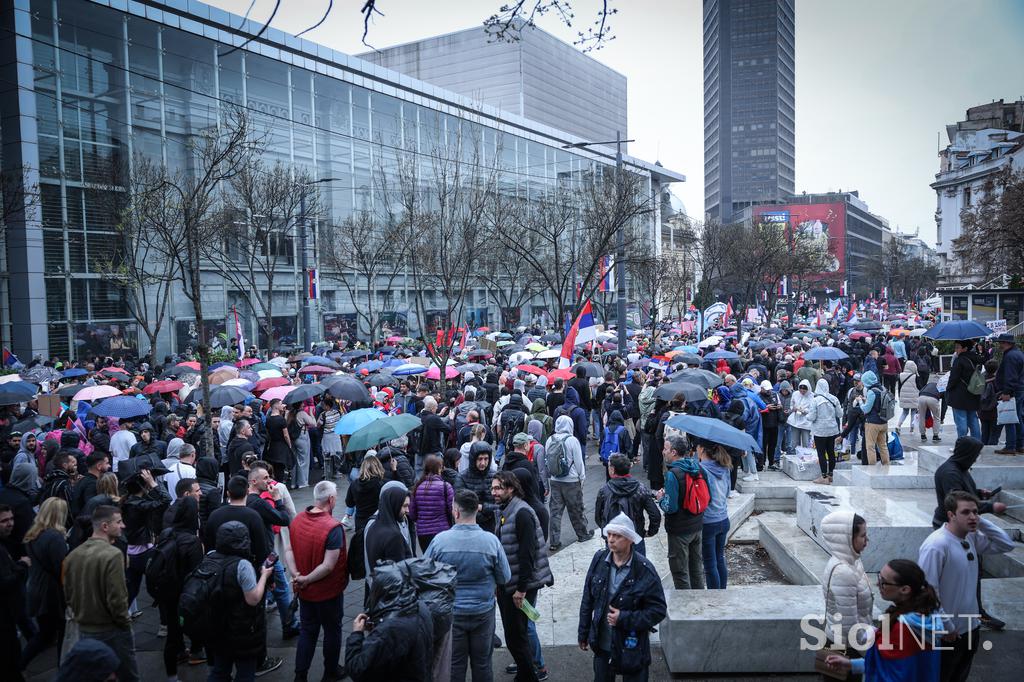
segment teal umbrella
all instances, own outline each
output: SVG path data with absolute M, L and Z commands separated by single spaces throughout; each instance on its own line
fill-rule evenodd
M 372 422 L 385 418 L 387 416 L 382 412 L 374 408 L 364 408 L 355 410 L 344 415 L 337 423 L 334 430 L 336 434 L 343 435 L 351 435 Z
M 421 419 L 413 415 L 405 414 L 399 414 L 375 420 L 355 431 L 349 439 L 345 450 L 350 452 L 364 450 L 377 446 L 381 442 L 397 438 L 421 426 Z

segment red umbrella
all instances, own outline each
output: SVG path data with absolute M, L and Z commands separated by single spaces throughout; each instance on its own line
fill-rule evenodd
M 251 365 L 258 364 L 262 361 L 256 358 L 245 358 L 240 361 L 236 363 L 236 366 L 243 368 Z
M 188 361 L 186 362 L 180 362 L 175 366 L 183 367 L 187 367 L 199 371 L 201 367 L 199 362 L 195 361 Z
M 128 371 L 122 368 L 114 367 L 109 367 L 102 370 L 101 369 L 101 373 L 110 374 L 120 374 L 129 375 Z
M 569 369 L 556 369 L 547 374 L 549 379 L 562 379 L 566 381 L 573 379 L 576 375 Z
M 849 335 L 851 339 L 855 340 L 871 338 L 871 335 L 865 332 L 854 332 Z
M 516 370 L 525 372 L 539 376 L 546 375 L 548 374 L 541 368 L 535 365 L 527 364 L 521 364 L 516 367 Z
M 290 380 L 282 376 L 283 377 L 275 377 L 259 380 L 253 389 L 253 393 L 260 393 L 268 389 L 279 386 L 283 386 L 292 384 Z
M 142 390 L 143 394 L 148 395 L 160 393 L 161 394 L 176 391 L 183 388 L 184 384 L 182 382 L 174 380 L 161 380 L 149 384 Z
M 298 371 L 299 374 L 333 374 L 336 370 L 320 365 L 308 365 L 300 368 Z

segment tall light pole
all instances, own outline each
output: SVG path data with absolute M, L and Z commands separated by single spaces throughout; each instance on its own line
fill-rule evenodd
M 306 213 L 306 195 L 305 188 L 310 186 L 340 180 L 337 178 L 327 177 L 300 183 L 303 189 L 300 194 L 299 220 L 300 254 L 300 263 L 303 274 L 303 286 L 304 290 L 302 312 L 302 336 L 304 348 L 310 349 L 313 337 L 312 324 L 313 313 L 312 308 L 313 301 L 310 290 L 311 272 L 309 268 L 310 256 L 308 233 L 308 225 Z M 321 296 L 318 290 L 315 295 Z
M 617 330 L 618 352 L 620 357 L 625 358 L 627 342 L 626 305 L 625 234 L 625 225 L 620 225 L 617 230 L 616 257 L 615 262 L 617 298 Z M 623 161 L 621 147 L 623 143 L 636 141 L 632 139 L 622 140 L 620 131 L 616 131 L 616 141 L 608 141 L 580 142 L 563 145 L 563 149 L 575 148 L 580 149 L 590 146 L 615 144 L 616 150 L 616 160 L 615 189 L 616 193 L 621 192 Z

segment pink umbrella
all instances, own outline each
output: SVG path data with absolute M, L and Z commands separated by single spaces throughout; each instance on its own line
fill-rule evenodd
M 388 343 L 399 343 L 403 341 L 405 337 L 397 336 L 391 336 L 386 339 Z
M 290 384 L 288 385 L 278 386 L 267 389 L 261 394 L 260 399 L 266 402 L 276 399 L 285 399 L 283 398 L 296 387 Z
M 245 358 L 235 364 L 239 367 L 243 368 L 251 365 L 258 364 L 262 361 L 256 358 Z
M 440 368 L 436 365 L 432 365 L 428 370 L 425 376 L 428 379 L 438 380 L 440 377 Z M 459 374 L 455 367 L 450 365 L 445 368 L 445 379 L 451 379 L 459 376 Z
M 320 365 L 307 365 L 296 371 L 300 374 L 333 374 L 336 370 Z
M 123 393 L 113 386 L 105 385 L 100 385 L 83 388 L 74 395 L 74 400 L 81 401 L 90 401 L 120 395 Z

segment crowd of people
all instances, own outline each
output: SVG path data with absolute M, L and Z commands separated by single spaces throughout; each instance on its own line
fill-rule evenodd
M 0 633 L 0 646 L 21 670 L 54 643 L 68 660 L 116 661 L 117 680 L 137 680 L 132 623 L 151 602 L 159 611 L 166 678 L 174 681 L 179 665 L 208 665 L 210 680 L 251 679 L 281 667 L 282 659 L 268 654 L 266 617 L 276 608 L 283 640 L 297 639 L 294 679 L 307 679 L 322 629 L 323 679 L 381 680 L 490 680 L 497 610 L 516 681 L 549 679 L 534 618 L 540 591 L 555 584 L 549 557 L 563 548 L 563 513 L 578 542 L 604 538 L 586 573 L 578 630 L 579 647 L 592 653 L 595 680 L 644 680 L 651 661 L 649 634 L 666 615 L 665 594 L 644 540 L 664 530 L 674 589 L 727 588 L 728 501 L 738 484 L 780 467 L 781 457 L 813 448 L 821 470 L 817 483 L 830 484 L 839 457 L 856 455 L 864 465 L 890 464 L 889 435 L 904 424 L 937 442 L 946 409 L 951 407 L 958 437 L 954 454 L 937 475 L 936 533 L 922 546 L 918 564 L 891 560 L 879 580 L 893 616 L 932 615 L 935 592 L 947 613 L 968 613 L 983 553 L 1006 551 L 1006 534 L 977 514 L 1004 511 L 967 473 L 982 446 L 999 441 L 993 403 L 1013 399 L 1024 408 L 1024 355 L 1006 334 L 990 344 L 958 341 L 949 373 L 939 373 L 938 350 L 926 337 L 895 337 L 833 328 L 790 339 L 764 328 L 743 339 L 634 338 L 627 354 L 585 348 L 572 369 L 558 369 L 558 358 L 529 362 L 515 349 L 472 352 L 450 382 L 381 372 L 416 357 L 416 348 L 330 349 L 326 362 L 360 382 L 366 400 L 321 389 L 297 400 L 260 398 L 267 388 L 321 386 L 305 355 L 250 357 L 239 368 L 210 368 L 246 382 L 245 367 L 263 367 L 245 398 L 205 413 L 194 367 L 170 357 L 161 365 L 106 360 L 78 365 L 39 363 L 59 375 L 24 400 L 0 408 L 0 567 L 12 618 Z M 858 561 L 868 535 L 862 517 L 831 515 L 827 530 L 833 558 L 822 583 L 840 635 L 871 618 L 871 592 Z M 455 569 L 453 605 L 446 621 L 428 610 L 411 586 L 383 570 L 410 560 L 433 561 Z M 384 415 L 415 415 L 415 428 L 362 450 L 348 448 L 347 416 L 367 407 Z M 671 423 L 680 414 L 718 419 L 751 437 L 758 447 L 742 449 L 682 432 Z M 75 400 L 78 390 L 108 386 L 147 404 L 142 417 L 97 415 L 103 400 Z M 970 666 L 969 625 L 956 621 L 956 661 L 942 657 L 943 679 L 965 679 Z M 342 649 L 343 597 L 350 580 L 365 581 L 364 605 Z M 39 415 L 38 395 L 49 392 L 65 399 L 58 417 Z M 1007 427 L 1004 454 L 1024 452 L 1019 423 Z M 606 478 L 595 499 L 586 501 L 584 483 L 596 470 Z M 297 509 L 291 496 L 317 479 L 308 508 Z M 831 360 L 812 359 L 823 349 L 837 351 Z M 836 657 L 830 666 L 862 665 Z M 343 498 L 335 481 L 347 478 Z M 867 655 L 864 666 L 885 664 Z

